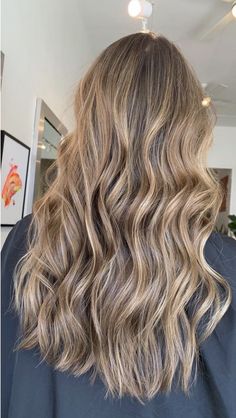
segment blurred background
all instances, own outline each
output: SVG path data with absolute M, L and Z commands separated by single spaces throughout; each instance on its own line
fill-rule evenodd
M 3 0 L 1 10 L 2 30 L 1 35 L 1 95 L 2 163 L 2 244 L 11 227 L 24 215 L 31 212 L 33 201 L 45 191 L 45 171 L 55 159 L 57 146 L 61 138 L 74 127 L 73 106 L 73 97 L 78 81 L 98 53 L 116 39 L 141 30 L 141 20 L 128 16 L 128 0 L 92 0 L 88 1 L 76 0 Z M 154 0 L 152 14 L 148 20 L 148 28 L 167 37 L 179 46 L 187 59 L 194 68 L 205 90 L 207 100 L 213 100 L 217 113 L 217 122 L 214 132 L 214 141 L 209 154 L 209 166 L 215 169 L 225 191 L 225 196 L 219 216 L 217 228 L 228 234 L 229 215 L 236 215 L 236 22 L 236 7 L 233 14 L 234 2 L 219 0 Z M 9 170 L 13 163 L 20 166 L 14 172 L 14 179 L 17 179 L 19 192 L 11 195 L 7 185 L 12 175 Z M 21 158 L 21 163 L 16 164 L 17 158 Z

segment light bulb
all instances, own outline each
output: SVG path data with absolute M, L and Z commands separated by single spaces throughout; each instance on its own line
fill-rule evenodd
M 152 12 L 152 5 L 149 1 L 145 0 L 131 0 L 129 3 L 128 8 L 128 12 L 131 17 L 138 18 L 147 18 L 151 16 Z
M 231 10 L 233 17 L 236 18 L 236 3 L 234 3 Z
M 207 107 L 209 106 L 211 102 L 211 98 L 208 96 L 206 97 L 204 97 L 202 101 L 202 106 Z
M 45 144 L 41 143 L 40 144 L 39 142 L 38 147 L 42 149 L 46 149 L 46 148 Z
M 128 12 L 131 17 L 136 17 L 140 14 L 141 10 L 141 5 L 139 0 L 131 0 L 128 6 Z

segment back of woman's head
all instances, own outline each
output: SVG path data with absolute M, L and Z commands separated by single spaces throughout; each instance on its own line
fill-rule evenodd
M 39 346 L 43 357 L 61 371 L 68 370 L 77 375 L 93 370 L 93 378 L 98 372 L 111 394 L 131 395 L 141 400 L 150 399 L 159 391 L 169 391 L 176 377 L 183 390 L 187 392 L 197 362 L 199 345 L 213 330 L 229 306 L 231 292 L 224 279 L 209 266 L 204 256 L 205 244 L 213 228 L 222 198 L 219 184 L 206 166 L 207 151 L 211 143 L 214 118 L 213 110 L 202 106 L 203 91 L 192 70 L 176 47 L 161 35 L 137 33 L 120 39 L 103 51 L 79 83 L 75 101 L 76 130 L 61 141 L 56 162 L 56 176 L 45 195 L 34 204 L 32 227 L 30 231 L 29 250 L 19 265 L 15 283 L 15 304 L 20 314 L 23 334 L 20 348 Z

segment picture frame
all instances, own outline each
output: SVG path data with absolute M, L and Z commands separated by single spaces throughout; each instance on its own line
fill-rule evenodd
M 4 130 L 1 130 L 1 174 L 2 178 L 1 191 L 1 226 L 11 227 L 15 225 L 17 221 L 23 218 L 24 212 L 26 189 L 28 178 L 28 174 L 30 150 L 28 146 Z

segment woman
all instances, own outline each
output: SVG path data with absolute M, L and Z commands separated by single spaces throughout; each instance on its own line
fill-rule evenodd
M 102 52 L 80 82 L 75 100 L 76 129 L 60 143 L 56 164 L 56 174 L 46 194 L 34 204 L 33 213 L 17 223 L 10 233 L 3 249 L 4 320 L 6 376 L 6 413 L 11 418 L 91 418 L 173 417 L 234 418 L 236 413 L 235 402 L 236 363 L 234 359 L 236 334 L 235 291 L 236 281 L 236 241 L 213 231 L 222 198 L 220 186 L 206 164 L 207 153 L 212 141 L 212 132 L 215 120 L 212 107 L 202 107 L 203 92 L 200 83 L 178 49 L 166 39 L 153 33 L 136 33 L 118 40 Z M 14 309 L 8 309 L 12 294 Z

